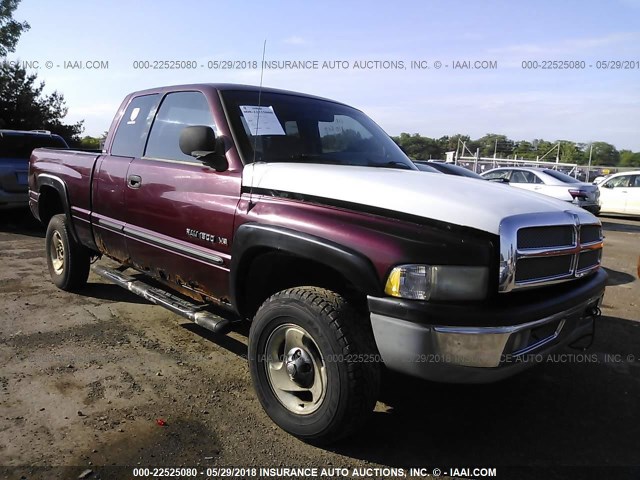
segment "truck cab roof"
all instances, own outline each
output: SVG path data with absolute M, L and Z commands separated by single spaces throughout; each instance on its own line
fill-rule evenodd
M 311 95 L 299 92 L 267 87 L 261 87 L 253 85 L 226 83 L 198 83 L 196 84 L 183 84 L 168 86 L 158 87 L 137 91 L 130 94 L 129 97 L 158 93 L 163 93 L 175 91 L 195 90 L 236 91 L 261 91 L 264 93 L 272 93 L 292 95 L 314 99 L 322 100 L 343 105 L 344 103 L 323 97 Z

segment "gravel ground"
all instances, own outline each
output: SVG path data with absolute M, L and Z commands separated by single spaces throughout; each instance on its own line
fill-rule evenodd
M 80 295 L 58 291 L 49 279 L 44 256 L 44 233 L 26 211 L 0 213 L 0 461 L 2 478 L 77 478 L 84 472 L 87 478 L 109 478 L 108 466 L 235 466 L 400 467 L 449 465 L 474 466 L 524 465 L 539 466 L 575 465 L 604 467 L 640 465 L 638 407 L 640 392 L 640 284 L 636 274 L 640 245 L 640 220 L 603 218 L 606 236 L 604 265 L 611 276 L 595 341 L 587 358 L 568 348 L 569 361 L 548 362 L 496 385 L 438 385 L 388 373 L 373 419 L 362 433 L 327 450 L 306 445 L 277 428 L 263 412 L 252 390 L 246 359 L 247 327 L 220 338 L 91 274 L 88 287 Z M 112 474 L 114 478 L 130 477 L 130 468 Z

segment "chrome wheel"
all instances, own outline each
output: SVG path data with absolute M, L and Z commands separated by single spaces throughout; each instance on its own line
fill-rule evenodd
M 277 327 L 270 335 L 266 343 L 265 353 L 267 357 L 264 363 L 270 387 L 281 404 L 291 412 L 304 415 L 313 413 L 320 407 L 325 397 L 327 388 L 327 375 L 324 360 L 316 343 L 306 330 L 295 324 L 285 324 Z
M 61 235 L 58 231 L 55 231 L 52 236 L 50 246 L 50 255 L 53 268 L 55 274 L 60 275 L 62 274 L 64 267 L 64 257 L 65 255 L 64 246 Z

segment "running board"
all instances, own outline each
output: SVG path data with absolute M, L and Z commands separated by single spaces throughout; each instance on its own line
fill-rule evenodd
M 126 275 L 115 269 L 107 268 L 100 265 L 95 265 L 92 270 L 98 275 L 105 279 L 122 287 L 152 303 L 163 307 L 215 333 L 223 334 L 228 332 L 231 327 L 231 321 L 204 310 L 207 305 L 198 305 L 185 300 L 157 287 L 153 287 L 141 281 Z

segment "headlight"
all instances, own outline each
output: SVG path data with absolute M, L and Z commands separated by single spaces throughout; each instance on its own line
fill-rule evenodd
M 477 266 L 439 266 L 411 264 L 394 267 L 388 277 L 384 291 L 391 296 L 409 299 L 446 301 L 451 300 L 480 300 L 485 298 L 487 292 L 488 278 L 488 268 Z

